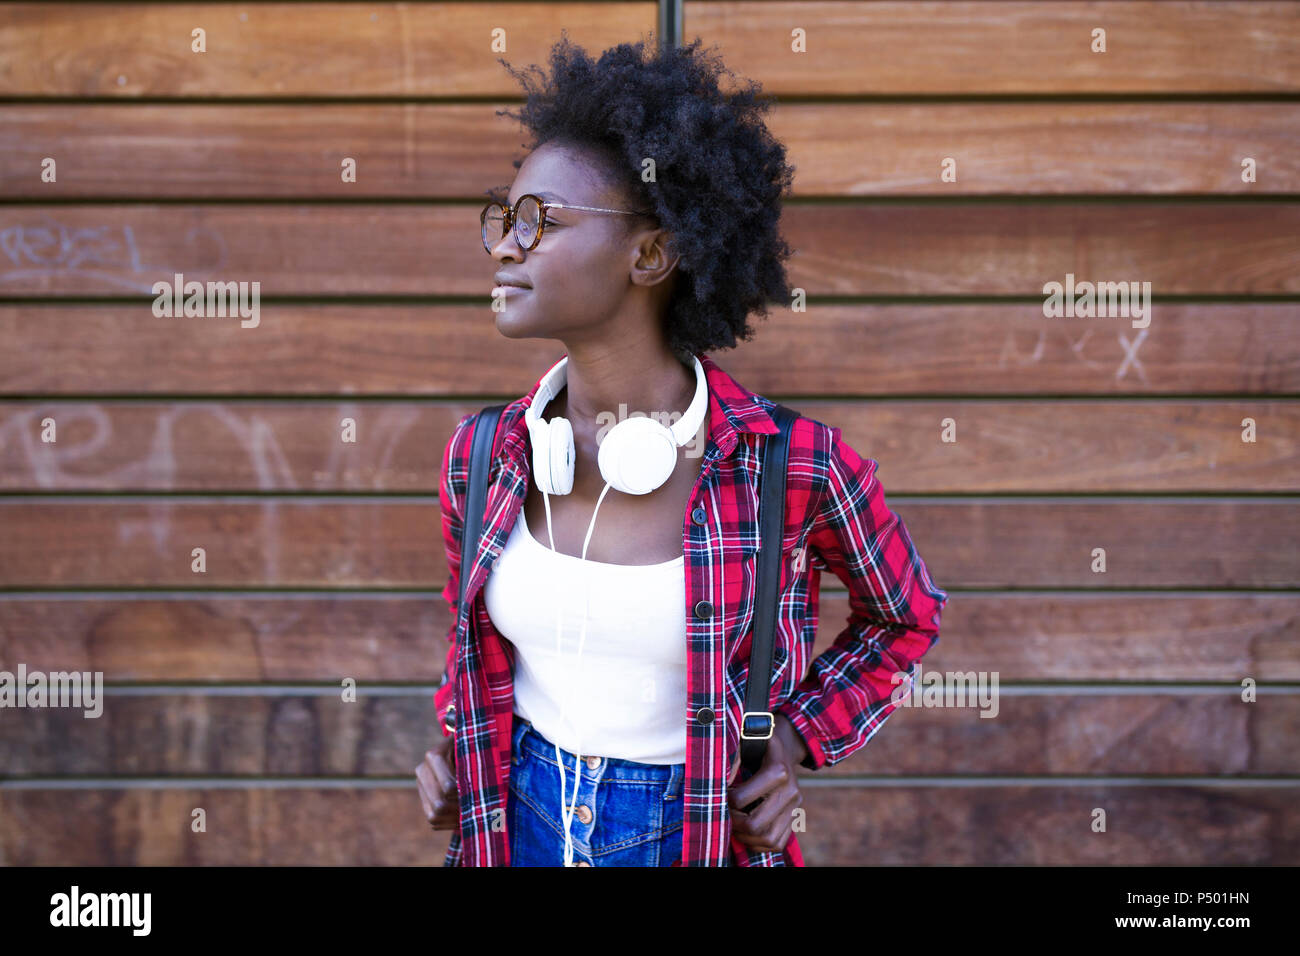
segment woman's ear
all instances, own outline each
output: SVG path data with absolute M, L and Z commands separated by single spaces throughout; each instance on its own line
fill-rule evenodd
M 633 268 L 633 282 L 644 285 L 655 285 L 667 278 L 675 270 L 680 258 L 673 247 L 671 232 L 661 229 L 647 235 L 638 245 L 638 256 Z

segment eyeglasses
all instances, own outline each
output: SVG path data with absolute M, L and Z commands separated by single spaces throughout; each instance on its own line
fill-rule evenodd
M 519 197 L 512 210 L 503 203 L 489 202 L 481 212 L 482 241 L 486 252 L 490 254 L 497 243 L 504 239 L 509 229 L 513 226 L 516 242 L 526 251 L 532 251 L 537 245 L 544 232 L 547 221 L 547 212 L 553 208 L 570 209 L 630 215 L 653 216 L 647 213 L 551 202 L 533 194 L 526 194 Z

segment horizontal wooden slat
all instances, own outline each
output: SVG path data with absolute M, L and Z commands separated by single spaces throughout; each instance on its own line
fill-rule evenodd
M 1043 296 L 1044 283 L 1074 280 L 1150 282 L 1152 296 L 1205 293 L 1278 294 L 1300 290 L 1300 245 L 1288 238 L 1300 231 L 1300 204 L 1174 203 L 1039 203 L 1008 205 L 988 203 L 958 205 L 924 204 L 790 206 L 782 230 L 796 252 L 789 265 L 791 284 L 818 295 L 968 295 L 995 294 Z
M 1068 103 L 1041 104 L 999 103 L 924 105 L 793 104 L 771 114 L 771 132 L 789 147 L 788 159 L 797 167 L 793 195 L 932 196 L 1019 194 L 1280 194 L 1293 192 L 1300 181 L 1300 112 L 1293 103 Z M 1255 160 L 1256 181 L 1242 182 L 1242 162 L 1247 156 Z M 947 162 L 956 181 L 940 180 Z
M 307 682 L 345 674 L 363 682 L 437 681 L 443 670 L 451 617 L 439 587 L 424 595 L 365 596 L 313 594 L 298 597 L 209 595 L 199 597 L 159 596 L 149 598 L 56 596 L 26 597 L 0 595 L 0 667 L 26 662 L 31 669 L 102 671 L 107 681 Z
M 977 401 L 857 402 L 793 402 L 801 414 L 842 429 L 843 438 L 861 454 L 878 460 L 892 493 L 1300 491 L 1300 401 L 1044 401 L 1034 403 Z M 187 491 L 438 492 L 442 450 L 458 419 L 472 410 L 465 403 L 112 403 L 0 402 L 0 491 Z M 55 444 L 39 440 L 49 419 L 58 427 Z M 1256 441 L 1242 441 L 1243 421 L 1254 421 Z M 345 421 L 355 424 L 356 443 L 342 441 Z M 941 439 L 950 420 L 955 432 Z
M 440 587 L 447 577 L 437 504 L 416 500 L 345 501 L 286 498 L 208 500 L 32 500 L 0 498 L 0 581 L 9 587 L 261 587 Z M 1300 577 L 1300 510 L 1295 499 L 1076 499 L 1068 498 L 890 499 L 940 588 L 1076 587 L 1092 589 L 1166 587 L 1199 588 L 1292 588 Z M 191 551 L 198 546 L 206 550 L 206 573 L 191 571 Z M 1106 573 L 1091 571 L 1097 547 L 1106 551 Z
M 0 105 L 0 195 L 33 199 L 112 198 L 473 198 L 514 179 L 520 132 L 514 120 L 496 114 L 505 104 L 316 105 L 308 111 L 297 105 Z M 773 109 L 767 122 L 796 168 L 792 195 L 947 196 L 1017 194 L 1292 194 L 1300 192 L 1300 111 L 1291 103 L 1172 103 L 786 104 Z M 57 186 L 41 180 L 44 157 L 57 161 Z M 357 162 L 356 182 L 344 182 L 340 173 L 345 157 Z M 1242 182 L 1242 160 L 1248 156 L 1256 163 L 1257 181 Z M 954 160 L 956 181 L 941 181 L 942 162 Z
M 716 43 L 729 69 L 762 82 L 765 92 L 777 94 L 875 94 L 1210 93 L 1293 92 L 1300 89 L 1300 42 L 1294 2 L 852 2 L 689 2 L 684 3 L 685 36 L 701 36 L 706 46 Z M 1093 29 L 1107 30 L 1107 52 L 1090 53 Z M 795 27 L 806 31 L 805 53 L 791 52 Z
M 693 2 L 684 3 L 685 37 L 719 45 L 726 66 L 776 94 L 1193 93 L 1293 92 L 1300 88 L 1300 49 L 1290 2 L 1058 2 L 867 3 Z M 30 4 L 4 4 L 0 27 L 0 94 L 169 97 L 517 95 L 520 87 L 497 62 L 491 43 L 493 27 L 506 27 L 509 44 L 505 57 L 517 66 L 541 63 L 562 28 L 593 54 L 655 27 L 654 3 L 565 3 L 295 4 Z M 190 31 L 199 24 L 208 32 L 208 55 L 190 53 Z M 1091 31 L 1101 26 L 1109 33 L 1106 54 L 1090 53 Z M 792 53 L 792 29 L 807 31 L 806 54 Z
M 0 95 L 156 97 L 519 95 L 520 86 L 497 60 L 501 56 L 517 68 L 546 63 L 551 46 L 566 28 L 573 41 L 595 52 L 655 29 L 657 8 L 653 2 L 565 3 L 238 3 L 171 3 L 5 3 L 0 14 Z M 191 52 L 191 33 L 197 26 L 206 30 L 206 55 Z M 505 29 L 506 51 L 493 50 L 494 29 Z
M 349 675 L 360 682 L 436 682 L 442 673 L 451 621 L 440 587 L 426 594 L 381 596 L 320 594 L 100 596 L 0 594 L 0 669 L 24 662 L 33 670 L 101 671 L 106 682 L 336 682 Z M 940 640 L 923 659 L 926 669 L 997 671 L 1000 681 L 1239 682 L 1246 676 L 1261 682 L 1300 681 L 1300 594 L 1103 594 L 989 594 L 953 592 L 943 614 Z M 815 653 L 828 649 L 844 628 L 849 614 L 847 595 L 836 577 L 823 575 Z
M 1127 786 L 1099 785 L 810 787 L 803 791 L 806 831 L 797 835 L 808 866 L 920 864 L 959 865 L 1248 865 L 1293 863 L 1300 851 L 1300 786 Z M 204 789 L 198 788 L 103 790 L 0 789 L 0 865 L 441 865 L 449 831 L 431 831 L 423 816 L 413 776 L 410 786 L 362 789 Z M 1095 833 L 1091 825 L 1097 806 L 1107 811 L 1107 832 Z M 190 829 L 195 807 L 205 810 L 206 832 Z
M 1039 304 L 814 304 L 801 314 L 778 308 L 754 322 L 758 333 L 751 343 L 711 356 L 742 384 L 760 394 L 840 397 L 915 394 L 1050 394 L 1300 393 L 1300 302 L 1235 304 L 1156 303 L 1150 329 L 1137 331 L 1122 319 L 1047 320 Z M 142 305 L 0 305 L 0 340 L 12 347 L 0 351 L 0 394 L 283 394 L 473 396 L 519 397 L 563 354 L 562 348 L 501 336 L 488 306 L 265 306 L 257 329 L 240 329 L 237 323 L 193 320 L 184 325 L 157 319 Z
M 818 788 L 805 794 L 807 832 L 798 836 L 808 865 L 1181 865 L 1284 864 L 1295 860 L 1300 849 L 1300 785 L 1249 789 L 1230 785 L 1154 787 L 1063 784 L 1036 786 Z M 1106 811 L 1106 833 L 1091 829 L 1097 807 Z
M 1279 294 L 1300 292 L 1300 203 L 1199 202 L 1067 203 L 848 203 L 786 206 L 782 234 L 796 251 L 787 266 L 791 285 L 813 295 L 1043 295 L 1044 283 L 1068 281 L 1149 282 L 1153 298 L 1175 294 Z M 131 295 L 153 304 L 152 284 L 182 274 L 185 281 L 259 282 L 260 295 L 476 295 L 488 304 L 495 261 L 483 252 L 477 206 L 349 205 L 230 205 L 0 206 L 0 232 L 8 232 L 0 269 L 0 290 L 6 295 Z M 204 321 L 239 328 L 239 318 L 204 319 L 167 319 L 172 326 Z M 1109 318 L 1102 325 L 1124 325 L 1125 319 Z
M 995 707 L 986 699 L 964 707 L 897 709 L 884 730 L 853 756 L 816 775 L 820 778 L 859 774 L 890 776 L 947 774 L 982 775 L 1300 775 L 1300 694 L 1263 694 L 1256 703 L 1243 703 L 1231 687 L 1219 694 L 1017 694 L 998 684 Z M 0 724 L 0 764 L 7 779 L 56 776 L 356 776 L 401 776 L 412 771 L 426 749 L 441 738 L 432 701 L 427 694 L 373 696 L 362 685 L 354 702 L 344 702 L 339 695 L 105 695 L 99 717 L 87 719 L 80 708 L 13 709 Z

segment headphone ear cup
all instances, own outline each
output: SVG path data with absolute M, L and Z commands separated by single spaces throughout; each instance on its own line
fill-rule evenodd
M 532 444 L 532 472 L 534 481 L 539 490 L 547 494 L 555 494 L 551 481 L 550 461 L 551 455 L 549 422 L 539 419 L 528 423 L 530 437 Z
M 672 474 L 678 462 L 677 445 L 670 429 L 651 417 L 633 417 L 620 422 L 606 434 L 598 450 L 598 463 L 603 478 L 618 491 L 632 495 L 644 495 L 662 486 Z
M 547 470 L 551 487 L 549 493 L 559 495 L 566 495 L 571 493 L 573 485 L 575 452 L 572 427 L 569 421 L 563 417 L 555 417 L 548 422 L 549 432 L 546 444 L 549 451 Z

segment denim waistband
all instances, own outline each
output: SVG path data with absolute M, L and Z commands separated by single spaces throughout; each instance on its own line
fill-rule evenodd
M 670 794 L 680 792 L 684 779 L 684 763 L 672 764 L 651 764 L 600 755 L 601 764 L 594 768 L 588 768 L 586 760 L 593 755 L 583 754 L 579 764 L 586 776 L 609 782 L 642 782 L 665 783 Z M 518 714 L 513 714 L 512 759 L 517 762 L 523 752 L 556 766 L 556 745 L 539 732 L 532 723 Z M 572 772 L 577 756 L 561 746 L 560 750 L 566 770 Z

